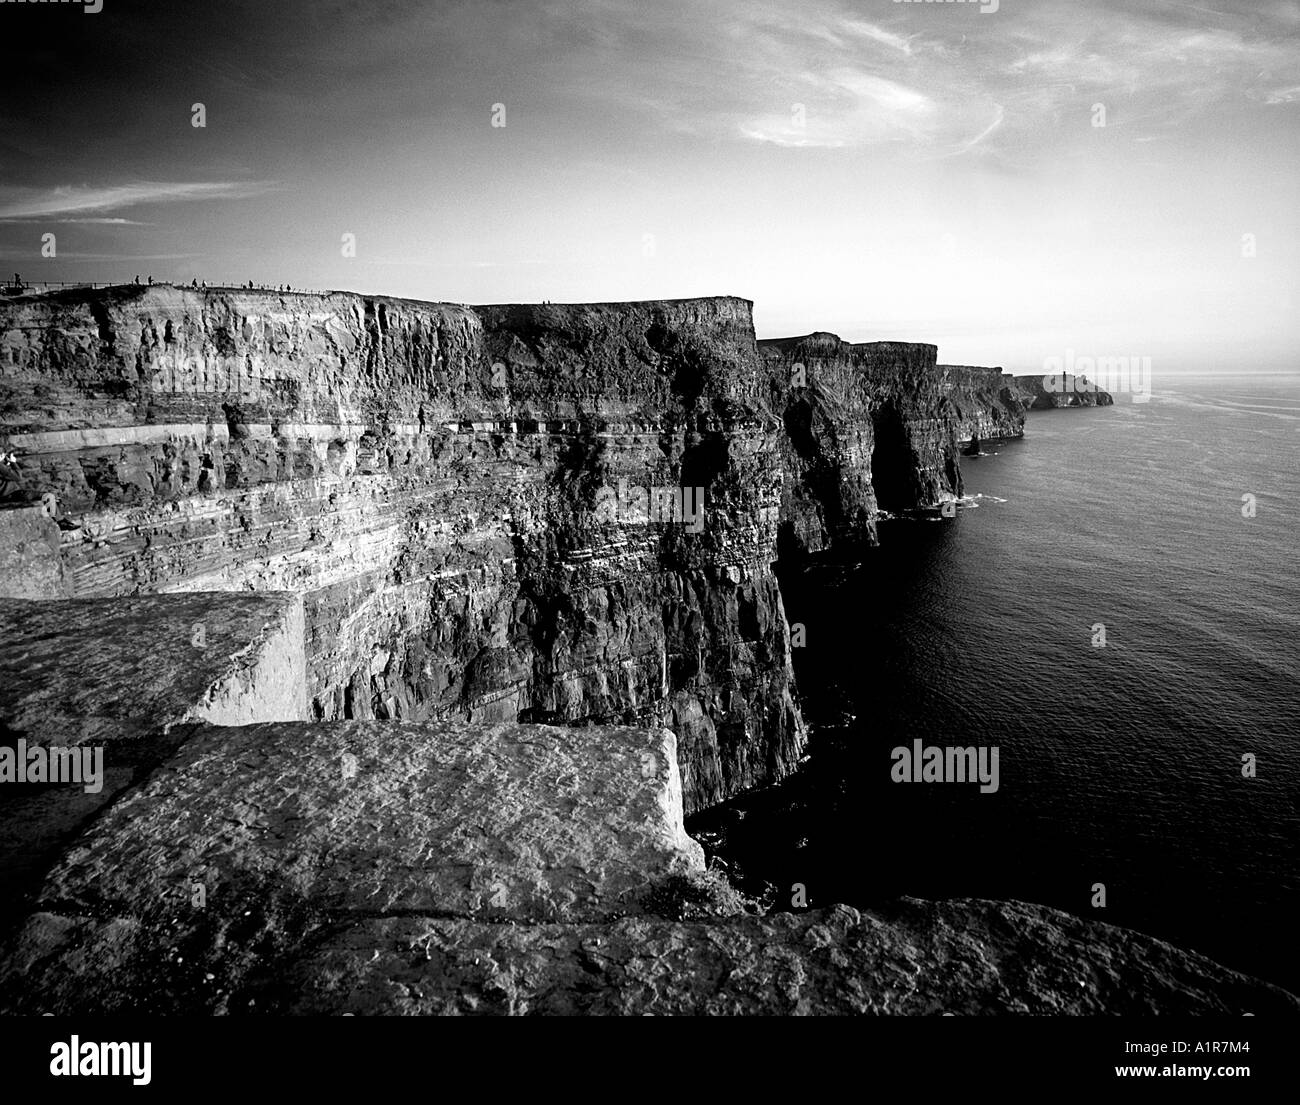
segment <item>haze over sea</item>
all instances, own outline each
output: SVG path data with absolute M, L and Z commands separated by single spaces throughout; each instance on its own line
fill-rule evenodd
M 1021 899 L 1145 931 L 1300 992 L 1300 903 L 1300 573 L 1295 565 L 1300 497 L 1300 375 L 1156 376 L 1147 404 L 1119 394 L 1113 407 L 1028 413 L 1024 440 L 985 445 L 988 455 L 961 462 L 967 492 L 977 504 L 950 521 L 882 523 L 880 546 L 854 565 L 813 569 L 837 577 L 835 589 L 810 606 L 794 580 L 785 581 L 788 616 L 806 625 L 807 647 L 794 653 L 806 715 L 815 725 L 806 768 L 781 786 L 694 819 L 690 825 L 748 876 L 780 887 L 777 905 L 789 905 L 791 885 L 805 883 L 812 908 L 842 901 L 865 906 L 897 894 Z M 987 795 L 974 784 L 893 783 L 890 750 L 919 738 L 928 745 L 998 745 L 1001 786 Z M 1106 885 L 1106 908 L 1091 906 L 1095 883 Z M 1257 757 L 1256 778 L 1241 774 L 1244 753 Z M 1093 647 L 1094 624 L 1105 624 L 1106 647 Z M 1255 517 L 1243 517 L 1245 494 L 1255 496 Z

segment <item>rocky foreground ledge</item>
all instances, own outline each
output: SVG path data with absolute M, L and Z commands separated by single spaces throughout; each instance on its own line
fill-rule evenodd
M 705 865 L 702 849 L 685 831 L 676 738 L 665 728 L 504 723 L 300 720 L 302 644 L 296 596 L 199 594 L 0 604 L 4 673 L 15 704 L 4 744 L 101 750 L 109 780 L 94 796 L 78 785 L 27 784 L 20 798 L 6 788 L 6 840 L 33 857 L 28 882 L 8 888 L 21 906 L 0 942 L 0 1013 L 319 1014 L 877 1014 L 1298 1013 L 1293 996 L 1145 935 L 1015 902 L 903 900 L 871 911 L 844 906 L 764 915 Z
M 1296 1013 L 1300 1002 L 1283 992 L 1149 937 L 1017 902 L 903 900 L 884 910 L 843 907 L 758 916 L 721 880 L 705 871 L 701 849 L 684 831 L 675 741 L 667 730 L 368 721 L 192 727 L 179 751 L 68 848 L 0 962 L 0 1009 L 7 1013 L 394 1014 L 881 1014 Z

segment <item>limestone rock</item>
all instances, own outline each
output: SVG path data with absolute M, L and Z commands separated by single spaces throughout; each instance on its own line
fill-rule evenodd
M 60 554 L 61 534 L 56 522 L 39 506 L 11 505 L 0 509 L 0 598 L 42 598 L 70 596 L 72 587 Z
M 1025 412 L 1031 406 L 1033 397 L 1017 385 L 1014 377 L 995 367 L 956 365 L 939 365 L 938 370 L 948 378 L 947 394 L 953 406 L 958 426 L 957 437 L 960 442 L 1023 437 Z
M 1071 407 L 1109 406 L 1113 404 L 1113 396 L 1098 388 L 1084 377 L 1067 374 L 1047 374 L 1015 376 L 1015 382 L 1017 387 L 1029 396 L 1029 405 L 1037 410 Z
M 758 343 L 769 368 L 773 406 L 781 411 L 786 432 L 782 443 L 786 479 L 782 502 L 782 556 L 815 553 L 839 545 L 874 544 L 880 511 L 901 512 L 936 506 L 962 495 L 957 446 L 974 424 L 1003 417 L 1000 397 L 986 388 L 971 390 L 970 377 L 936 365 L 937 348 L 930 344 L 891 342 L 850 344 L 827 332 L 796 338 L 766 339 Z M 1008 432 L 1016 432 L 1015 417 L 1007 407 L 1005 419 Z
M 607 926 L 505 926 L 414 918 L 370 919 L 329 935 L 300 956 L 284 973 L 249 989 L 254 1011 L 295 1014 L 804 1015 L 869 1014 L 921 1016 L 954 1015 L 1297 1015 L 1300 1001 L 1283 991 L 1146 936 L 1035 906 L 974 900 L 932 902 L 904 899 L 887 909 L 859 911 L 843 905 L 801 914 L 735 917 L 711 922 L 680 923 L 653 917 L 630 917 Z
M 0 450 L 8 454 L 0 526 L 0 659 L 3 739 L 106 745 L 111 766 L 100 797 L 65 789 L 3 794 L 5 921 L 26 918 L 0 949 L 0 1009 L 9 1012 L 1051 1012 L 1296 1010 L 1293 998 L 1151 939 L 1015 903 L 904 903 L 886 910 L 762 916 L 709 872 L 682 815 L 790 773 L 806 744 L 775 560 L 874 540 L 880 513 L 928 508 L 960 496 L 959 441 L 1018 433 L 1029 398 L 994 369 L 937 365 L 934 345 L 888 342 L 848 345 L 830 333 L 756 343 L 749 301 L 729 297 L 627 304 L 461 306 L 338 293 L 312 295 L 156 286 L 14 296 L 0 303 Z M 685 490 L 703 510 L 685 519 Z
M 92 735 L 100 725 L 117 739 L 142 737 L 188 719 L 228 725 L 257 720 L 294 720 L 306 717 L 305 677 L 301 599 L 289 594 L 190 593 L 186 594 L 46 601 L 0 600 L 0 676 L 4 682 L 3 708 L 6 723 L 15 734 L 65 744 L 70 730 Z
M 192 728 L 187 744 L 146 783 L 103 814 L 47 878 L 32 916 L 1 967 L 6 1007 L 47 1010 L 141 1008 L 178 1011 L 230 992 L 249 971 L 279 963 L 312 932 L 358 918 L 413 914 L 517 922 L 600 921 L 631 911 L 672 877 L 703 872 L 703 851 L 685 832 L 674 737 L 665 730 L 562 728 L 505 724 L 341 722 Z M 209 972 L 223 983 L 215 989 L 201 985 Z
M 470 307 L 340 293 L 316 295 L 158 286 L 20 296 L 0 302 L 0 447 L 14 451 L 24 496 L 53 495 L 59 553 L 38 573 L 29 550 L 57 535 L 0 524 L 0 559 L 27 565 L 11 585 L 30 597 L 97 597 L 161 591 L 280 590 L 303 594 L 308 688 L 313 718 L 664 724 L 678 731 L 686 806 L 692 811 L 789 774 L 807 740 L 794 688 L 786 617 L 772 566 L 779 548 L 815 551 L 835 541 L 874 541 L 878 509 L 929 507 L 960 494 L 956 439 L 998 402 L 976 388 L 955 407 L 932 345 L 884 342 L 850 346 L 831 335 L 755 343 L 750 302 L 730 297 L 641 303 Z M 701 530 L 600 510 L 613 489 L 651 493 L 699 487 L 706 503 Z M 789 372 L 798 357 L 809 364 L 809 387 L 793 389 Z
M 102 747 L 102 777 L 93 793 L 74 783 L 6 783 L 0 794 L 0 922 L 25 909 L 32 891 L 61 848 L 103 805 L 144 777 L 181 744 L 181 723 L 203 720 L 219 725 L 306 717 L 302 605 L 297 595 L 196 593 L 50 601 L 0 600 L 0 742 L 10 748 Z
M 806 732 L 795 697 L 786 623 L 773 570 L 783 473 L 748 301 L 726 298 L 651 303 L 469 307 L 339 293 L 321 296 L 154 286 L 20 297 L 0 303 L 0 445 L 17 453 L 19 474 L 30 495 L 53 494 L 62 535 L 58 556 L 71 594 L 81 597 L 163 591 L 280 590 L 303 594 L 309 698 L 315 718 L 670 724 L 679 726 L 686 803 L 694 810 L 790 772 L 803 750 Z M 600 511 L 602 492 L 700 487 L 705 504 L 702 529 Z M 52 597 L 57 580 L 26 583 Z

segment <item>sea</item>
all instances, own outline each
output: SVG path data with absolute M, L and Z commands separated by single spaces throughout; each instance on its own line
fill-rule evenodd
M 810 908 L 842 901 L 866 907 L 898 895 L 1016 899 L 1143 931 L 1300 994 L 1300 459 L 1300 375 L 1156 376 L 1148 402 L 1118 393 L 1113 406 L 1029 412 L 1023 439 L 982 444 L 983 455 L 961 460 L 967 500 L 955 518 L 882 522 L 879 548 L 781 577 L 789 620 L 803 626 L 804 646 L 794 650 L 797 681 L 811 736 L 805 764 L 786 781 L 690 819 L 688 827 L 744 888 L 793 909 L 800 885 Z M 914 743 L 998 749 L 998 783 L 895 781 L 896 750 Z

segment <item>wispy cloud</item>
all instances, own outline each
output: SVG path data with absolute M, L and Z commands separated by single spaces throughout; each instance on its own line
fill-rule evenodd
M 0 218 L 0 224 L 23 224 L 35 222 L 48 223 L 56 225 L 90 225 L 113 226 L 146 226 L 154 224 L 118 217 L 89 217 L 67 218 L 62 217 L 54 218 L 46 216 L 27 215 L 4 218 Z
M 60 186 L 47 189 L 0 189 L 0 220 L 11 221 L 79 216 L 85 213 L 124 210 L 149 204 L 244 199 L 265 193 L 276 186 L 270 182 L 146 182 L 110 186 Z M 86 219 L 66 219 L 72 221 L 115 222 L 126 224 L 129 220 L 94 217 Z
M 144 222 L 117 217 L 92 217 L 88 218 L 64 218 L 53 220 L 60 224 L 91 225 L 121 225 L 140 226 L 151 225 Z
M 705 11 L 689 0 L 595 0 L 583 9 L 584 30 L 561 33 L 577 13 L 557 2 L 543 7 L 546 35 L 562 57 L 566 41 L 579 43 L 584 83 L 575 93 L 616 102 L 673 132 L 791 147 L 841 148 L 900 145 L 918 157 L 996 154 L 1001 149 L 1045 148 L 1042 138 L 1069 117 L 1086 127 L 1092 102 L 1124 103 L 1114 122 L 1142 133 L 1179 123 L 1234 102 L 1297 103 L 1300 92 L 1290 81 L 1300 62 L 1300 47 L 1285 5 L 1237 13 L 1179 4 L 1140 7 L 1114 0 L 1037 0 L 983 17 L 973 5 L 945 9 L 881 3 L 866 19 L 861 5 L 844 0 L 804 0 L 794 9 L 751 0 L 717 0 Z
M 909 39 L 901 35 L 893 33 L 873 24 L 858 20 L 848 20 L 843 25 L 845 30 L 888 46 L 897 51 L 906 55 L 911 55 L 912 49 Z

